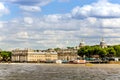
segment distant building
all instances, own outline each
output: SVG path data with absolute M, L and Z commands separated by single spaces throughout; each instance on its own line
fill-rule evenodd
M 36 62 L 43 61 L 54 61 L 58 59 L 57 52 L 53 51 L 55 52 L 47 51 L 40 51 L 38 52 L 33 52 L 28 54 L 28 61 L 32 62 L 33 61 L 38 61 Z
M 53 51 L 43 51 L 37 50 L 27 49 L 23 50 L 15 49 L 16 50 L 12 50 L 12 61 L 15 62 L 34 62 L 47 61 L 53 61 L 58 59 L 58 57 L 57 52 Z
M 103 37 L 100 43 L 100 47 L 103 48 L 107 48 L 107 46 L 104 40 L 104 39 Z
M 77 49 L 62 49 L 58 51 L 58 59 L 61 60 L 69 61 L 77 59 L 78 55 L 77 54 Z
M 79 45 L 80 46 L 76 46 L 76 49 L 80 49 L 80 48 L 85 46 L 85 42 L 82 40 Z
M 79 45 L 80 48 L 85 46 L 85 42 L 82 40 Z

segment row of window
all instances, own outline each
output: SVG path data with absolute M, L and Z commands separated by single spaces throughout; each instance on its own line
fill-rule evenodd
M 33 55 L 29 55 L 29 57 L 56 57 L 58 56 L 47 55 L 43 55 L 39 56 L 41 55 L 37 56 Z

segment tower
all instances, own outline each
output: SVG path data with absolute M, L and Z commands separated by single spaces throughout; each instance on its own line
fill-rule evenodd
M 102 48 L 106 48 L 107 46 L 105 42 L 103 36 L 102 39 L 100 42 L 100 47 Z
M 79 48 L 83 47 L 84 45 L 85 47 L 85 42 L 82 40 L 79 45 Z

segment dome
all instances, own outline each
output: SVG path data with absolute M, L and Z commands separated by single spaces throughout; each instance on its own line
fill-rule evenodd
M 104 45 L 105 43 L 106 42 L 102 41 L 101 40 L 100 45 Z
M 107 46 L 103 38 L 102 37 L 102 41 L 100 43 L 101 48 L 103 48 L 107 47 Z
M 80 41 L 79 47 L 81 47 L 85 46 L 85 42 L 83 40 L 81 43 Z

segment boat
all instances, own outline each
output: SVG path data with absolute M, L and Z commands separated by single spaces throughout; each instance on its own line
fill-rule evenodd
M 56 60 L 57 65 L 58 64 L 61 64 L 62 62 L 62 60 Z
M 86 60 L 74 60 L 73 63 L 78 64 L 85 64 L 86 62 Z

